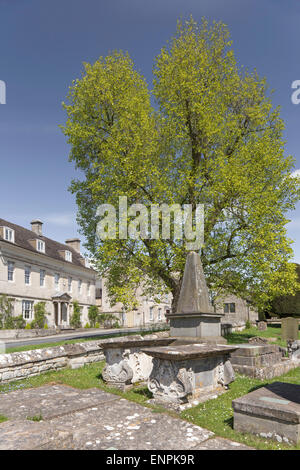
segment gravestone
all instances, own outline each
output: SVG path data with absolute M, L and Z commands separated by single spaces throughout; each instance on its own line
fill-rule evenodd
M 169 313 L 167 317 L 170 321 L 170 336 L 174 338 L 185 339 L 190 341 L 195 340 L 198 342 L 208 342 L 216 344 L 226 344 L 226 340 L 221 335 L 221 318 L 224 314 L 216 314 L 209 300 L 209 294 L 200 257 L 198 253 L 194 252 L 190 252 L 187 256 L 182 284 L 176 312 Z
M 290 341 L 294 341 L 298 339 L 299 325 L 299 318 L 287 317 L 282 319 L 281 330 L 281 336 L 283 340 Z
M 233 400 L 232 404 L 234 411 L 234 428 L 236 431 L 256 434 L 262 437 L 276 440 L 280 442 L 299 444 L 300 440 L 300 385 L 279 382 L 275 382 L 264 387 L 261 387 L 237 399 Z
M 263 321 L 259 321 L 261 322 L 258 322 L 258 330 L 262 331 L 267 330 L 267 322 Z

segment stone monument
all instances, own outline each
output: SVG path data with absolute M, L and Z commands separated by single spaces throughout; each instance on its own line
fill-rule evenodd
M 234 429 L 240 432 L 252 433 L 265 438 L 270 438 L 282 442 L 297 444 L 296 445 L 300 443 L 300 385 L 280 382 L 275 382 L 264 387 L 261 387 L 237 399 L 233 400 L 232 404 L 234 412 Z
M 281 334 L 282 339 L 288 341 L 293 341 L 298 340 L 299 328 L 299 318 L 287 317 L 282 319 Z
M 221 318 L 224 314 L 215 313 L 213 308 L 209 300 L 209 294 L 199 253 L 194 252 L 190 252 L 187 256 L 182 285 L 176 312 L 168 314 L 167 317 L 170 321 L 170 336 L 179 339 L 191 341 L 195 340 L 198 342 L 206 342 L 217 344 L 226 344 L 226 340 L 221 335 Z

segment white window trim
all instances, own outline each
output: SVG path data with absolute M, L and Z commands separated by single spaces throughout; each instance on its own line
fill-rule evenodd
M 33 319 L 33 315 L 34 307 L 33 309 L 34 303 L 34 301 L 28 300 L 27 299 L 22 301 L 22 314 L 23 318 L 27 321 L 29 321 Z M 30 305 L 30 308 L 26 309 L 29 311 L 29 316 L 27 319 L 25 315 L 25 310 L 27 310 L 23 307 L 25 307 L 26 303 Z
M 44 288 L 45 287 L 46 271 L 47 270 L 41 269 L 40 270 L 40 287 Z M 41 280 L 43 279 L 43 284 L 41 284 Z M 43 271 L 43 278 L 41 275 Z
M 24 279 L 25 285 L 31 285 L 31 266 L 27 265 L 25 265 L 24 272 Z M 29 273 L 28 278 L 29 276 L 29 281 L 27 284 L 26 279 L 26 268 L 28 268 Z
M 37 239 L 37 243 L 36 247 L 38 252 L 45 253 L 45 242 L 39 239 Z M 41 245 L 41 249 L 39 249 L 39 244 Z
M 8 261 L 7 264 L 7 278 L 8 282 L 15 282 L 14 275 L 15 267 L 15 263 L 11 261 Z M 12 279 L 9 279 L 9 273 L 12 273 Z M 9 268 L 9 266 L 12 266 L 12 269 Z
M 3 232 L 4 238 L 3 236 L 4 240 L 5 240 L 11 243 L 15 243 L 15 233 L 14 229 L 5 226 L 4 228 L 3 226 Z M 8 238 L 6 238 L 6 232 L 7 230 L 10 234 L 11 232 L 11 240 Z
M 72 262 L 72 252 L 67 250 L 66 252 L 65 250 L 65 260 L 69 262 Z
M 60 278 L 60 274 L 59 273 L 55 273 L 54 276 L 54 286 L 56 291 L 59 291 Z

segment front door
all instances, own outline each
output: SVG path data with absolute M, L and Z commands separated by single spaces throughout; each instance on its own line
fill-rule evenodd
M 58 303 L 56 302 L 54 302 L 54 314 L 55 326 L 58 326 Z
M 67 324 L 68 320 L 67 309 L 68 311 L 67 307 L 67 303 L 63 302 L 62 304 L 61 302 L 61 313 L 62 323 Z

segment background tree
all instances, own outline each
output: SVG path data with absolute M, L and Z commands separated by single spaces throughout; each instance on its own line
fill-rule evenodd
M 271 302 L 267 312 L 270 315 L 276 315 L 280 317 L 293 316 L 300 317 L 300 289 L 298 289 L 294 295 L 288 295 L 278 296 L 274 298 Z M 298 282 L 300 283 L 300 265 L 296 263 L 296 270 L 298 278 Z
M 86 63 L 82 78 L 74 81 L 68 93 L 69 104 L 64 104 L 68 118 L 63 130 L 71 147 L 70 158 L 85 177 L 72 182 L 71 190 L 76 196 L 78 208 L 78 221 L 87 240 L 87 247 L 95 259 L 97 268 L 107 278 L 108 292 L 113 302 L 125 300 L 128 309 L 132 307 L 129 298 L 133 301 L 135 287 L 142 282 L 146 293 L 157 294 L 167 289 L 173 293 L 173 308 L 176 308 L 187 251 L 185 241 L 140 239 L 96 240 L 95 233 L 97 222 L 96 212 L 99 204 L 112 203 L 117 209 L 120 196 L 128 196 L 128 205 L 141 202 L 148 207 L 152 204 L 192 204 L 194 209 L 200 203 L 205 204 L 205 243 L 200 252 L 209 286 L 216 295 L 221 289 L 246 297 L 261 308 L 278 293 L 293 293 L 297 285 L 294 266 L 289 262 L 293 254 L 286 233 L 286 212 L 293 209 L 300 193 L 299 179 L 290 177 L 294 159 L 284 155 L 283 125 L 278 108 L 273 108 L 268 94 L 265 80 L 239 67 L 233 52 L 227 29 L 222 23 L 209 24 L 205 19 L 199 27 L 192 18 L 186 23 L 179 22 L 176 34 L 155 60 L 154 69 L 153 93 L 149 92 L 145 79 L 134 69 L 134 65 L 127 53 L 115 52 L 105 58 L 101 57 L 92 65 Z

